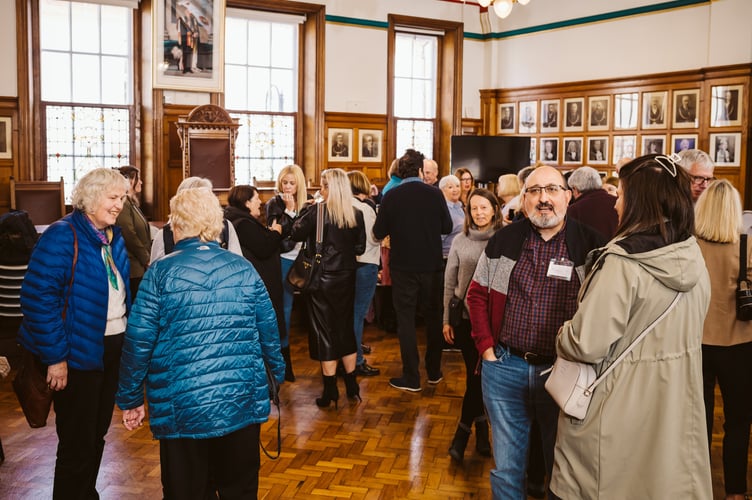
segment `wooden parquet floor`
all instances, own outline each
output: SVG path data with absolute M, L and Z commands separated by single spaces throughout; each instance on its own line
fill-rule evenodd
M 352 499 L 432 499 L 447 498 L 490 499 L 489 473 L 494 460 L 476 454 L 472 437 L 462 466 L 451 462 L 447 450 L 456 428 L 464 385 L 464 368 L 460 353 L 445 353 L 443 364 L 445 380 L 436 386 L 424 385 L 421 393 L 408 393 L 388 387 L 388 377 L 400 376 L 401 364 L 397 336 L 369 325 L 365 333 L 365 342 L 373 346 L 373 354 L 367 357 L 369 363 L 383 370 L 380 376 L 360 379 L 363 402 L 357 403 L 347 401 L 341 379 L 339 408 L 318 409 L 313 402 L 322 390 L 318 364 L 308 359 L 306 333 L 299 328 L 293 328 L 293 359 L 297 381 L 282 387 L 282 456 L 275 462 L 261 455 L 259 498 Z M 10 386 L 10 378 L 0 382 L 0 434 L 7 459 L 0 467 L 0 499 L 27 499 L 50 498 L 56 446 L 53 412 L 45 428 L 32 430 L 27 425 Z M 160 499 L 161 493 L 158 443 L 152 439 L 148 426 L 130 433 L 120 425 L 121 411 L 115 409 L 98 481 L 98 489 L 102 499 Z M 715 499 L 723 499 L 720 467 L 721 418 L 717 410 L 712 453 Z M 262 440 L 267 449 L 276 450 L 276 412 L 262 428 Z

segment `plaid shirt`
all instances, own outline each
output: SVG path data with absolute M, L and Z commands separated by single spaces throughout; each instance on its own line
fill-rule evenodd
M 580 286 L 580 279 L 573 269 L 571 281 L 546 277 L 551 259 L 569 258 L 565 238 L 566 223 L 560 232 L 548 241 L 543 240 L 537 231 L 531 227 L 530 232 L 524 243 L 520 257 L 511 274 L 503 323 L 500 338 L 507 346 L 523 351 L 528 351 L 547 356 L 555 356 L 555 339 L 559 329 L 565 321 L 572 318 L 577 308 L 577 296 Z

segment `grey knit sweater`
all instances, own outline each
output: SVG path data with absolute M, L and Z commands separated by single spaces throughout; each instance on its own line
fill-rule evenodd
M 444 306 L 443 323 L 449 324 L 449 303 L 453 296 L 465 298 L 469 284 L 474 274 L 477 262 L 488 241 L 495 232 L 494 228 L 482 232 L 471 228 L 468 235 L 460 233 L 453 240 L 448 257 L 444 277 L 444 293 L 443 302 Z M 466 313 L 462 316 L 467 317 Z

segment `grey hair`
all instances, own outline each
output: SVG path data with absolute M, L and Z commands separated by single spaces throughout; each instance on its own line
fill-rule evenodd
M 597 170 L 588 166 L 584 166 L 578 168 L 572 172 L 567 181 L 570 188 L 577 189 L 579 192 L 584 193 L 598 189 L 602 189 L 602 181 Z
M 74 187 L 72 193 L 72 206 L 77 209 L 87 213 L 93 213 L 98 207 L 102 196 L 109 190 L 115 188 L 122 188 L 124 196 L 130 187 L 129 180 L 124 177 L 118 170 L 106 168 L 95 168 L 84 175 L 77 183 Z
M 715 166 L 710 156 L 704 151 L 697 149 L 688 149 L 690 150 L 685 150 L 678 153 L 681 159 L 678 163 L 687 171 L 691 169 L 693 165 L 698 164 L 702 167 L 713 170 Z
M 526 181 L 528 176 L 534 171 L 536 167 L 534 166 L 528 166 L 523 168 L 518 171 L 517 176 L 519 180 L 521 185 L 524 185 L 525 181 Z
M 451 183 L 457 186 L 461 185 L 459 179 L 454 175 L 452 174 L 442 177 L 439 182 L 439 188 L 442 189 Z
M 184 190 L 188 189 L 199 188 L 203 188 L 207 189 L 211 191 L 213 188 L 212 182 L 208 179 L 200 177 L 193 176 L 184 179 L 179 185 L 176 192 L 178 193 Z

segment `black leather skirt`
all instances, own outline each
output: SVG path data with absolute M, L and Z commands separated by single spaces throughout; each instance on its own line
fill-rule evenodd
M 311 359 L 322 361 L 331 361 L 356 352 L 356 343 L 354 331 L 354 304 L 355 270 L 346 271 L 323 271 L 321 278 L 321 286 L 318 290 L 307 295 L 308 303 L 309 329 L 309 351 Z

